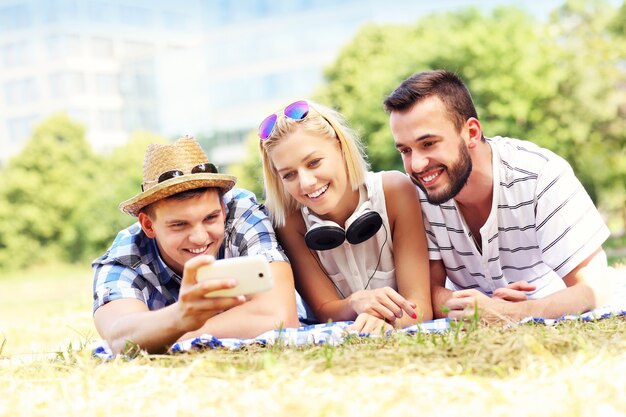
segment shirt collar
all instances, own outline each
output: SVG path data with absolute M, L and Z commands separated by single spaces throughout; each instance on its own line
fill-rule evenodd
M 176 282 L 180 284 L 182 280 L 180 276 L 169 267 L 162 258 L 159 251 L 158 246 L 156 243 L 156 239 L 151 238 L 149 244 L 153 253 L 155 254 L 155 265 L 158 270 L 158 274 L 159 280 L 163 284 L 167 284 L 172 278 Z

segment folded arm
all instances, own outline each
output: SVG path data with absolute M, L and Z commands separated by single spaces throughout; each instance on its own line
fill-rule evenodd
M 414 306 L 414 314 L 402 314 L 396 322 L 395 327 L 399 328 L 414 324 L 418 321 L 427 321 L 433 318 L 431 299 L 429 266 L 427 242 L 418 192 L 415 186 L 406 175 L 395 171 L 383 172 L 383 183 L 388 217 L 393 244 L 393 255 L 397 288 L 399 293 Z
M 455 291 L 445 304 L 450 310 L 449 317 L 455 319 L 467 318 L 473 314 L 474 306 L 478 306 L 482 318 L 487 321 L 493 321 L 507 319 L 517 321 L 527 317 L 557 318 L 566 314 L 579 314 L 590 310 L 604 303 L 608 298 L 607 287 L 601 279 L 607 271 L 606 256 L 600 247 L 597 250 L 563 278 L 567 288 L 541 299 L 528 300 L 516 302 L 495 298 L 490 298 L 475 290 Z
M 433 318 L 443 318 L 448 317 L 448 307 L 445 305 L 452 296 L 453 292 L 445 287 L 446 273 L 444 265 L 441 260 L 431 260 L 429 264 L 430 272 L 430 284 Z
M 365 313 L 393 322 L 405 313 L 415 316 L 415 304 L 408 301 L 393 289 L 389 287 L 357 291 L 343 298 L 312 250 L 307 247 L 304 239 L 305 227 L 301 214 L 297 212 L 288 217 L 286 226 L 277 231 L 284 248 L 292 262 L 296 278 L 296 282 L 298 290 L 307 302 L 320 322 L 356 320 L 358 314 Z
M 285 227 L 279 228 L 277 233 L 282 245 L 292 264 L 297 289 L 309 305 L 320 322 L 325 322 L 329 320 L 337 321 L 352 320 L 356 319 L 356 314 L 350 305 L 348 300 L 340 297 L 337 290 L 316 256 L 306 245 L 304 238 L 306 227 L 300 213 L 296 212 L 288 217 Z

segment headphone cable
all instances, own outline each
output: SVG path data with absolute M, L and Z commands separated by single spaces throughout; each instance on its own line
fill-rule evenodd
M 371 275 L 368 279 L 364 288 L 364 290 L 367 290 L 372 279 L 375 274 L 378 270 L 382 257 L 382 253 L 385 245 L 387 242 L 389 233 L 383 220 L 382 225 L 385 231 L 385 238 L 381 247 L 379 254 L 378 260 L 375 268 Z M 309 250 L 319 266 L 336 289 L 339 293 L 344 300 L 346 297 L 332 279 L 319 259 L 317 253 L 313 250 L 309 248 Z

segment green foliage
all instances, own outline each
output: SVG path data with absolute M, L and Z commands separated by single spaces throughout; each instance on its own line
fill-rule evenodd
M 541 144 L 554 150 L 568 159 L 591 195 L 606 206 L 623 207 L 626 195 L 624 189 L 626 174 L 626 121 L 624 114 L 626 95 L 623 87 L 626 79 L 623 63 L 626 57 L 624 40 L 611 35 L 610 27 L 616 16 L 615 11 L 600 2 L 570 1 L 554 15 L 552 26 L 557 35 L 554 40 L 555 60 L 554 64 L 562 67 L 557 76 L 558 94 L 548 101 L 546 121 L 536 129 Z
M 71 121 L 67 116 L 60 114 L 52 116 L 41 123 L 21 153 L 11 160 L 2 171 L 3 182 L 0 186 L 0 216 L 7 221 L 0 222 L 0 269 L 19 268 L 28 265 L 53 261 L 70 262 L 86 262 L 103 252 L 120 229 L 129 225 L 134 220 L 116 209 L 121 201 L 131 197 L 139 191 L 143 155 L 147 144 L 163 140 L 153 135 L 137 134 L 128 144 L 108 156 L 97 155 L 93 153 L 85 137 L 85 128 Z
M 127 227 L 134 222 L 134 218 L 122 212 L 117 208 L 120 202 L 133 197 L 141 191 L 143 157 L 149 144 L 154 143 L 166 143 L 162 137 L 146 132 L 137 132 L 131 138 L 127 144 L 114 150 L 111 154 L 104 157 L 98 176 L 94 178 L 93 187 L 94 192 L 90 195 L 89 201 L 80 207 L 79 215 L 75 220 L 77 235 L 81 237 L 81 242 L 85 249 L 80 260 L 88 260 L 100 255 L 110 244 L 118 231 Z
M 0 265 L 22 266 L 31 263 L 55 259 L 69 261 L 80 255 L 81 248 L 76 246 L 76 230 L 72 225 L 78 210 L 90 193 L 97 166 L 101 164 L 99 158 L 92 154 L 88 144 L 85 139 L 84 128 L 72 122 L 65 115 L 55 115 L 46 120 L 39 126 L 21 154 L 11 160 L 3 173 L 4 180 L 0 192 L 5 203 L 3 219 L 11 219 L 0 224 L 0 240 L 4 249 L 0 252 Z
M 486 15 L 475 9 L 429 15 L 410 25 L 371 25 L 364 27 L 342 51 L 336 62 L 326 70 L 326 82 L 314 99 L 338 109 L 363 137 L 373 170 L 402 169 L 382 105 L 384 98 L 407 76 L 426 69 L 443 68 L 459 73 L 471 89 L 486 136 L 499 135 L 531 140 L 558 153 L 569 161 L 590 194 L 603 212 L 609 214 L 609 226 L 614 230 L 624 229 L 626 220 L 626 2 L 617 10 L 603 1 L 571 0 L 553 13 L 550 22 L 540 22 L 516 8 L 499 8 Z M 139 193 L 143 154 L 149 143 L 166 142 L 163 138 L 146 133 L 137 133 L 128 144 L 107 155 L 94 154 L 85 138 L 85 129 L 62 115 L 54 115 L 42 123 L 21 153 L 0 167 L 0 269 L 19 268 L 26 265 L 51 261 L 88 262 L 106 249 L 118 231 L 132 223 L 135 219 L 117 210 L 119 203 Z M 238 177 L 237 186 L 249 189 L 263 199 L 262 175 L 257 138 L 252 133 L 246 143 L 246 158 L 229 171 Z M 208 143 L 214 143 L 216 138 L 207 138 Z
M 614 17 L 609 26 L 609 30 L 616 36 L 621 38 L 626 39 L 626 2 L 624 2 Z
M 340 110 L 351 124 L 363 138 L 374 170 L 394 168 L 402 169 L 401 162 L 388 131 L 388 116 L 383 112 L 382 102 L 384 98 L 402 78 L 409 75 L 415 68 L 408 58 L 417 45 L 410 45 L 409 39 L 410 31 L 408 27 L 398 26 L 379 26 L 371 25 L 363 28 L 351 43 L 345 47 L 338 59 L 326 72 L 327 83 L 318 93 L 316 99 L 325 104 L 331 105 Z
M 626 60 L 623 26 L 626 5 L 618 12 L 603 1 L 569 1 L 553 15 L 550 22 L 541 23 L 518 9 L 509 7 L 496 9 L 488 16 L 474 9 L 428 16 L 411 25 L 367 26 L 345 47 L 337 60 L 326 72 L 327 83 L 318 92 L 317 99 L 338 109 L 363 137 L 373 169 L 402 169 L 388 125 L 388 117 L 382 110 L 382 101 L 402 80 L 419 71 L 442 68 L 456 72 L 464 79 L 472 93 L 485 134 L 516 137 L 533 141 L 556 152 L 568 160 L 592 197 L 605 210 L 617 214 L 624 206 L 626 199 L 626 119 L 624 115 L 626 107 L 626 72 L 623 64 Z
M 264 200 L 262 165 L 259 147 L 259 141 L 258 136 L 251 134 L 245 142 L 245 158 L 239 163 L 233 165 L 230 169 L 230 173 L 237 177 L 236 187 L 243 188 L 254 192 L 260 202 Z

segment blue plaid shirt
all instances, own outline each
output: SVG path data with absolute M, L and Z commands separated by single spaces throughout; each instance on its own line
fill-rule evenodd
M 182 278 L 165 264 L 160 256 L 155 240 L 146 236 L 137 222 L 119 233 L 105 254 L 92 262 L 94 272 L 93 293 L 94 302 L 92 311 L 113 300 L 127 298 L 137 299 L 145 303 L 150 310 L 156 310 L 172 304 L 177 301 Z M 277 241 L 274 230 L 268 217 L 266 208 L 257 202 L 253 192 L 241 189 L 233 189 L 223 196 L 226 209 L 225 238 L 217 257 L 218 259 L 249 255 L 262 254 L 270 261 L 289 261 Z

